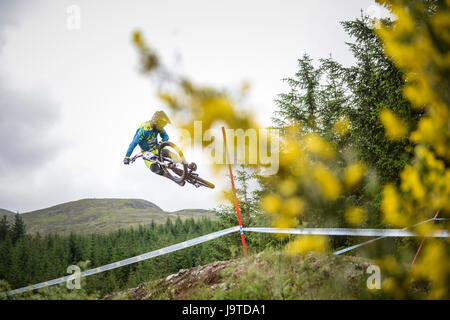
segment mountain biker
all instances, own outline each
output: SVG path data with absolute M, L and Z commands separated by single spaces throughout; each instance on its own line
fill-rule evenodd
M 142 150 L 150 152 L 154 154 L 158 154 L 158 133 L 161 138 L 161 141 L 168 141 L 169 137 L 167 133 L 164 129 L 166 125 L 172 123 L 164 111 L 156 111 L 153 115 L 151 120 L 144 123 L 138 128 L 132 141 L 130 144 L 123 162 L 127 166 L 130 162 L 130 157 L 135 147 L 139 145 Z M 150 170 L 158 175 L 167 176 L 166 174 L 159 164 L 152 161 L 144 160 L 145 163 Z M 163 156 L 169 156 L 168 154 L 164 155 L 165 150 L 163 150 Z

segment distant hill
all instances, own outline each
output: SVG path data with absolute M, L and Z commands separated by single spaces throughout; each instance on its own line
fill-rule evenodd
M 190 218 L 198 219 L 206 216 L 214 219 L 217 217 L 212 212 L 202 209 L 188 209 L 171 212 L 167 212 L 163 210 L 155 204 L 146 200 L 136 199 L 84 199 L 80 200 L 61 204 L 44 209 L 29 212 L 21 214 L 24 220 L 27 232 L 45 234 L 51 233 L 66 234 L 72 232 L 82 234 L 105 233 L 123 228 L 136 227 L 139 225 L 149 225 L 153 219 L 156 224 L 165 222 L 168 217 L 174 220 L 178 217 L 183 220 Z M 13 213 L 3 209 L 9 217 L 8 212 Z
M 16 214 L 13 212 L 8 210 L 2 209 L 0 209 L 0 218 L 4 216 L 5 214 L 8 218 L 11 217 L 12 217 Z

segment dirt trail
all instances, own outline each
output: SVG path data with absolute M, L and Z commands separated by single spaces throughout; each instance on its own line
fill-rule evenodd
M 202 266 L 195 267 L 190 269 L 181 269 L 176 273 L 170 275 L 163 279 L 161 279 L 155 288 L 150 289 L 146 284 L 142 284 L 135 288 L 130 289 L 126 292 L 123 292 L 106 296 L 105 299 L 111 299 L 118 298 L 124 294 L 126 294 L 126 298 L 136 300 L 158 299 L 163 294 L 168 296 L 172 299 L 189 299 L 189 295 L 200 285 L 204 286 L 208 286 L 212 289 L 215 289 L 220 286 L 224 288 L 225 284 L 221 283 L 222 279 L 221 274 L 222 270 L 231 264 L 238 266 L 244 263 L 240 260 L 230 260 L 226 261 L 219 261 Z

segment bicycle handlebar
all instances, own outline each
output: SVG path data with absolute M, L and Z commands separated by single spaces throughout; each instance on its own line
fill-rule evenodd
M 154 155 L 150 158 L 145 158 L 144 155 L 145 152 L 141 152 L 137 154 L 131 158 L 130 159 L 130 163 L 133 163 L 137 159 L 141 157 L 144 157 L 145 160 L 156 161 L 157 161 L 157 155 L 153 154 Z
M 141 153 L 137 154 L 131 158 L 130 159 L 130 163 L 132 163 L 138 158 L 143 156 L 142 151 Z

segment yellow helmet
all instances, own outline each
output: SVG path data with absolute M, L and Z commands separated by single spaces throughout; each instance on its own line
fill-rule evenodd
M 152 123 L 158 131 L 162 131 L 164 129 L 165 125 L 169 123 L 170 124 L 171 122 L 169 118 L 164 111 L 160 110 L 162 111 L 156 111 L 153 115 L 152 119 Z

